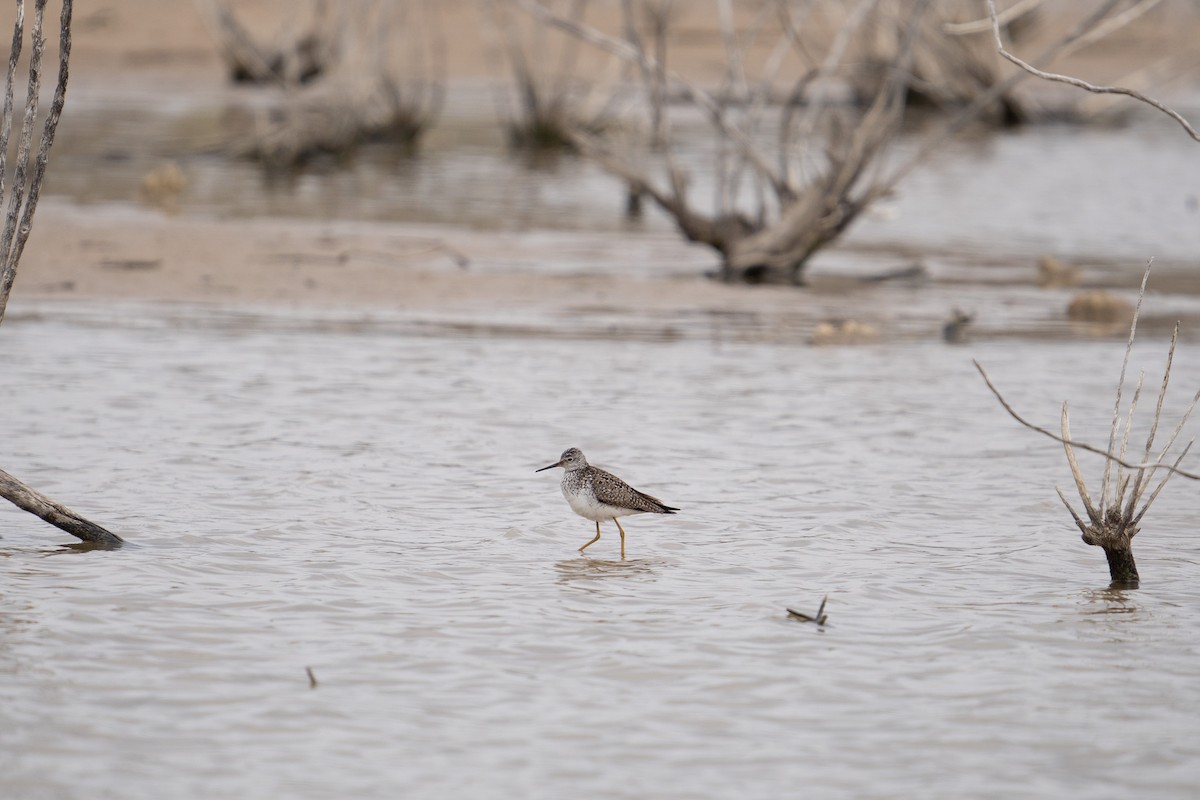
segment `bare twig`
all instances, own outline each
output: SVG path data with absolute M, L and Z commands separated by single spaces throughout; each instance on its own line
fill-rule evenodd
M 1121 403 L 1127 368 L 1135 339 L 1137 324 L 1146 287 L 1153 261 L 1151 258 L 1147 264 L 1139 291 L 1117 385 L 1107 452 L 1113 453 L 1119 426 Z M 1100 509 L 1102 516 L 1108 506 L 1109 484 L 1113 460 L 1106 460 L 1102 479 Z M 1139 392 L 1141 384 L 1139 380 Z
M 970 35 L 984 32 L 992 28 L 992 23 L 987 17 L 961 23 L 946 23 L 942 24 L 942 30 L 949 35 L 954 36 Z M 1000 24 L 1005 25 L 1034 10 L 1041 5 L 1042 0 L 1020 0 L 996 16 Z
M 763 157 L 744 131 L 729 119 L 722 104 L 708 92 L 695 85 L 674 71 L 664 70 L 664 74 L 667 80 L 675 84 L 682 95 L 705 111 L 714 125 L 733 140 L 750 163 L 779 191 L 786 193 L 790 188 Z M 636 64 L 648 73 L 653 73 L 660 68 L 656 60 L 647 53 L 645 48 L 610 36 L 591 26 L 556 15 L 536 0 L 515 0 L 518 6 L 542 23 L 561 29 L 592 45 L 623 59 Z
M 824 611 L 829 596 L 825 595 L 815 615 L 809 615 L 787 607 L 786 611 L 791 617 L 804 622 L 812 622 L 819 626 L 824 626 L 827 622 L 827 616 Z
M 312 669 L 310 666 L 306 666 L 305 669 L 309 682 L 310 689 L 316 689 L 318 686 L 318 682 Z
M 1165 475 L 1146 502 L 1141 510 L 1132 518 L 1132 524 L 1136 527 L 1173 474 L 1177 474 L 1178 470 L 1171 468 L 1167 475 Z M 1177 466 L 1187 454 L 1194 443 L 1194 438 L 1181 452 L 1171 467 Z
M 890 191 L 927 159 L 942 149 L 947 141 L 978 116 L 981 112 L 1007 93 L 1032 73 L 1023 70 L 1014 73 L 980 94 L 924 141 L 914 154 L 892 172 L 881 187 L 881 191 Z M 1090 13 L 1064 36 L 1050 45 L 1034 60 L 1033 64 L 1047 64 L 1060 57 L 1105 20 L 1110 12 L 1120 4 L 1121 0 L 1107 0 L 1098 6 L 1092 8 Z
M 1093 524 L 1097 524 L 1102 520 L 1102 516 L 1092 501 L 1075 455 L 1070 433 L 1068 404 L 1064 402 L 1061 409 L 1060 422 L 1062 434 L 1062 441 L 1072 476 L 1079 494 L 1089 518 Z
M 987 0 L 992 29 L 997 49 L 1000 55 L 1026 72 L 1045 80 L 1064 83 L 1095 94 L 1116 94 L 1130 97 L 1154 108 L 1175 120 L 1195 141 L 1200 141 L 1200 133 L 1179 113 L 1159 101 L 1133 89 L 1111 86 L 1095 85 L 1074 77 L 1041 70 L 1008 51 L 1004 46 L 996 11 L 994 0 Z
M 1063 444 L 1098 454 L 1130 470 L 1153 469 L 1153 468 L 1164 469 L 1189 479 L 1200 480 L 1200 475 L 1155 462 L 1131 463 L 1104 449 L 1057 435 L 1047 429 L 1030 422 L 1017 413 L 994 385 L 984 369 L 976 359 L 972 361 L 989 388 L 1007 412 L 1017 421 L 1024 426 Z
M 1068 501 L 1065 494 L 1060 487 L 1056 487 L 1056 491 L 1063 503 L 1082 533 L 1087 534 L 1087 526 Z

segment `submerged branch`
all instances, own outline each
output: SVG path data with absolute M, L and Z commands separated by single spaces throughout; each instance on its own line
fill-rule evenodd
M 98 544 L 108 547 L 118 547 L 124 542 L 121 537 L 86 519 L 67 508 L 32 489 L 5 471 L 0 470 L 0 496 L 22 509 L 37 516 L 43 520 L 84 541 Z

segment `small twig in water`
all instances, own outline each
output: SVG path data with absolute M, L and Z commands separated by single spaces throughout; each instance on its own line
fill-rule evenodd
M 307 666 L 306 665 L 305 670 L 309 680 L 310 689 L 316 689 L 318 686 L 318 682 L 311 667 Z
M 827 616 L 824 612 L 824 610 L 829 596 L 825 595 L 815 615 L 813 616 L 788 608 L 786 610 L 790 616 L 804 622 L 812 622 L 819 626 L 824 626 L 827 621 Z

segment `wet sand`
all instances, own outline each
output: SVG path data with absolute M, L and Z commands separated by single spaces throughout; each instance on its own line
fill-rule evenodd
M 670 234 L 643 234 L 618 238 L 589 233 L 510 233 L 417 225 L 339 221 L 317 223 L 284 219 L 224 220 L 175 217 L 137 208 L 88 208 L 50 201 L 39 207 L 37 225 L 18 277 L 21 295 L 30 298 L 102 298 L 173 302 L 208 302 L 257 305 L 276 303 L 298 308 L 318 306 L 363 306 L 396 310 L 461 312 L 592 304 L 660 309 L 787 305 L 794 302 L 795 291 L 785 287 L 735 287 L 704 278 L 701 273 L 716 266 L 706 249 L 686 245 Z M 619 261 L 651 249 L 660 263 L 674 263 L 670 270 L 652 266 L 640 276 L 596 272 L 596 262 Z M 578 272 L 565 269 L 557 274 L 526 270 L 520 266 L 557 254 L 557 259 L 579 261 Z

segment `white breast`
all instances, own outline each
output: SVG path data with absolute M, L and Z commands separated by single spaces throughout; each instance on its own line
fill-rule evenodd
M 570 506 L 575 513 L 587 519 L 595 521 L 603 521 L 622 516 L 641 513 L 635 510 L 608 505 L 600 502 L 595 498 L 590 486 L 581 486 L 579 491 L 573 493 L 569 491 L 567 482 L 565 480 L 561 487 L 564 496 Z

